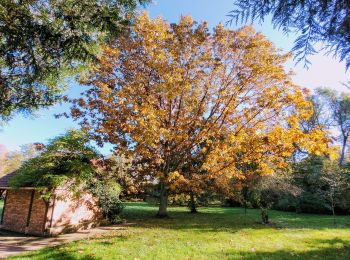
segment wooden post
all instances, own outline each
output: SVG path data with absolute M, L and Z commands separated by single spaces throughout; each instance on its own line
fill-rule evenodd
M 0 224 L 2 225 L 3 224 L 3 220 L 5 211 L 6 203 L 7 195 L 7 191 L 4 192 L 6 192 L 5 195 L 4 203 L 2 211 Z
M 51 196 L 50 198 L 46 200 L 47 199 L 43 199 L 43 200 L 45 204 L 45 211 L 43 225 L 42 231 L 45 235 L 46 231 L 46 230 L 48 219 L 48 213 L 51 200 Z
M 29 205 L 29 209 L 27 219 L 26 225 L 27 229 L 29 227 L 31 215 L 33 203 L 34 200 L 35 190 L 32 190 L 30 203 Z
M 54 194 L 53 199 L 53 203 L 52 207 L 51 216 L 49 228 L 52 228 L 53 220 L 55 206 L 56 200 L 56 194 Z

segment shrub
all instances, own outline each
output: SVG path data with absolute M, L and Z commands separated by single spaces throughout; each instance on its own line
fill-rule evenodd
M 124 206 L 119 197 L 121 190 L 120 185 L 114 181 L 110 180 L 106 181 L 100 181 L 94 184 L 94 187 L 91 189 L 98 199 L 100 207 L 106 219 L 112 223 L 116 224 L 121 222 L 120 214 L 123 212 Z
M 174 194 L 170 196 L 169 197 L 169 201 L 172 205 L 183 206 L 188 206 L 190 198 L 191 197 L 187 194 L 183 193 L 179 194 Z
M 89 143 L 89 137 L 83 132 L 74 130 L 70 130 L 63 135 L 57 137 L 50 140 L 47 145 L 44 145 L 39 154 L 35 157 L 28 160 L 17 170 L 17 174 L 11 179 L 9 184 L 14 188 L 25 187 L 35 187 L 41 190 L 43 197 L 49 197 L 51 192 L 59 186 L 64 185 L 72 191 L 78 194 L 82 189 L 86 189 L 95 177 L 95 167 L 91 162 L 100 156 L 98 152 Z
M 326 206 L 326 202 L 323 197 L 316 193 L 307 192 L 303 192 L 299 198 L 298 199 L 297 211 L 299 212 L 308 213 L 330 213 L 330 211 Z
M 297 199 L 291 196 L 287 196 L 285 197 L 280 198 L 282 199 L 277 200 L 273 206 L 273 209 L 285 211 L 289 211 L 293 212 L 296 211 L 297 207 Z

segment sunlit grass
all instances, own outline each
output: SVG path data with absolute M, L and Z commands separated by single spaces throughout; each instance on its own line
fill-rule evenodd
M 103 237 L 71 243 L 63 246 L 33 252 L 18 258 L 47 259 L 296 259 L 350 259 L 350 216 L 337 216 L 337 223 L 335 227 L 331 216 L 298 214 L 274 211 L 270 211 L 271 225 L 265 226 L 259 223 L 259 210 L 249 210 L 245 216 L 243 208 L 200 208 L 200 213 L 195 215 L 188 213 L 187 208 L 174 207 L 170 209 L 171 219 L 161 219 L 155 218 L 156 208 L 143 203 L 128 203 L 123 216 L 129 222 L 122 230 L 112 232 Z

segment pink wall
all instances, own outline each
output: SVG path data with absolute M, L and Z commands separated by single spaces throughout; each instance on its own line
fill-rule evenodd
M 74 196 L 71 192 L 63 189 L 55 191 L 55 200 L 52 205 L 54 210 L 50 209 L 48 214 L 50 234 L 54 235 L 58 233 L 88 228 L 99 223 L 102 215 L 97 205 L 97 201 L 91 194 L 87 193 L 83 194 L 79 194 L 79 197 Z

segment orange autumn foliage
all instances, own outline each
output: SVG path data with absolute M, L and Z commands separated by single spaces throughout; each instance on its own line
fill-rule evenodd
M 298 121 L 308 119 L 313 111 L 310 104 L 305 98 L 305 93 L 291 81 L 291 75 L 284 70 L 284 65 L 290 55 L 282 55 L 278 49 L 260 33 L 255 32 L 253 28 L 248 26 L 236 31 L 229 30 L 219 23 L 211 34 L 205 22 L 197 24 L 188 16 L 182 17 L 178 24 L 170 24 L 161 18 L 152 19 L 144 12 L 136 20 L 130 32 L 122 36 L 111 45 L 104 48 L 103 54 L 86 78 L 82 79 L 81 83 L 87 86 L 84 97 L 73 102 L 72 114 L 100 145 L 106 142 L 112 143 L 117 151 L 132 155 L 136 162 L 143 166 L 139 173 L 146 177 L 159 181 L 161 189 L 160 215 L 166 215 L 167 196 L 170 189 L 188 190 L 205 189 L 207 180 L 211 180 L 221 185 L 228 183 L 227 178 L 240 176 L 242 172 L 241 164 L 255 164 L 255 171 L 266 174 L 286 165 L 286 159 L 299 147 L 313 153 L 323 153 L 328 150 L 327 139 L 321 130 L 316 129 L 306 134 L 300 128 Z

